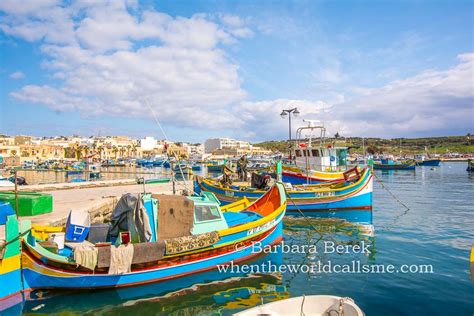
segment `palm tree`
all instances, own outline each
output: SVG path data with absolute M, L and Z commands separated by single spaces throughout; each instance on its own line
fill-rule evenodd
M 132 146 L 132 153 L 135 158 L 136 158 L 137 154 L 137 146 L 138 145 L 134 144 Z
M 117 155 L 118 149 L 115 145 L 113 146 L 112 147 L 112 151 L 114 155 L 114 158 L 117 159 Z
M 84 149 L 85 155 L 87 156 L 90 151 L 90 149 L 87 145 Z
M 99 159 L 102 160 L 103 150 L 104 150 L 104 146 L 101 145 L 97 147 L 97 149 L 99 152 Z
M 75 157 L 78 161 L 82 156 L 82 146 L 78 145 L 75 148 Z

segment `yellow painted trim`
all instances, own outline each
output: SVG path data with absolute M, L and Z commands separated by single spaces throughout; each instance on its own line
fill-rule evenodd
M 359 180 L 349 185 L 338 188 L 331 188 L 331 186 L 338 184 L 328 184 L 328 188 L 317 188 L 318 184 L 306 186 L 306 191 L 314 192 L 316 193 L 323 192 L 327 192 L 340 191 L 348 189 L 358 185 L 363 182 L 366 175 L 370 169 L 366 168 L 364 172 L 361 176 Z M 236 190 L 222 187 L 222 186 L 217 184 L 213 181 L 209 179 L 203 179 L 201 180 L 209 185 L 228 192 L 237 192 L 241 193 L 246 191 Z M 302 191 L 294 190 L 286 190 L 290 195 L 294 193 L 302 193 Z M 268 192 L 263 190 L 255 190 L 250 193 L 262 193 Z
M 343 172 L 331 172 L 317 171 L 313 171 L 308 175 L 311 177 L 317 177 L 325 179 L 334 179 L 343 178 Z M 295 172 L 300 174 L 304 174 L 305 171 L 299 168 L 286 166 L 283 166 L 283 171 L 290 171 Z
M 20 259 L 20 254 L 19 254 L 12 257 L 6 258 L 0 261 L 0 274 L 4 274 L 17 270 L 21 268 Z
M 47 240 L 49 236 L 50 233 L 65 232 L 65 227 L 64 227 L 42 226 L 33 224 L 32 227 L 32 235 L 37 239 L 43 240 Z
M 474 263 L 474 243 L 471 247 L 470 262 L 473 263 Z
M 235 202 L 228 204 L 224 206 L 221 206 L 221 211 L 224 212 L 239 212 L 244 209 L 248 207 L 251 203 L 247 197 L 243 197 L 243 198 Z
M 279 206 L 274 212 L 267 216 L 256 221 L 233 227 L 219 231 L 218 232 L 220 236 L 224 236 L 236 233 L 256 227 L 264 224 L 268 222 L 269 222 L 277 217 L 286 210 L 286 201 L 284 204 Z

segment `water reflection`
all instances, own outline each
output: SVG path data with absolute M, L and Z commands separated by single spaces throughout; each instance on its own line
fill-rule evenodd
M 223 313 L 231 314 L 237 311 L 255 306 L 263 301 L 268 302 L 288 297 L 289 295 L 282 283 L 282 278 L 280 273 L 265 274 L 223 273 L 215 270 L 148 285 L 112 290 L 99 290 L 84 292 L 33 291 L 23 304 L 23 314 L 28 315 L 46 314 L 51 315 L 93 315 L 97 314 L 106 315 L 129 315 L 132 311 L 140 314 L 169 315 L 193 315 L 204 314 L 211 315 Z M 270 261 L 277 265 L 282 265 L 282 254 L 278 252 L 263 256 L 255 260 L 246 262 L 246 264 L 259 264 Z

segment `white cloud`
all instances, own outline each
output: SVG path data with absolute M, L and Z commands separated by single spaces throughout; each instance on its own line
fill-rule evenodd
M 238 67 L 230 61 L 221 46 L 235 41 L 241 35 L 235 34 L 235 27 L 217 23 L 203 15 L 196 15 L 189 18 L 171 16 L 151 10 L 135 11 L 136 4 L 125 1 L 112 1 L 74 4 L 68 7 L 60 7 L 50 3 L 39 12 L 35 10 L 14 11 L 13 5 L 5 12 L 10 13 L 0 25 L 5 33 L 33 41 L 42 40 L 41 51 L 47 56 L 41 65 L 51 72 L 53 77 L 62 80 L 60 85 L 29 85 L 11 93 L 12 97 L 27 102 L 42 104 L 56 111 L 78 111 L 85 117 L 103 115 L 150 117 L 150 111 L 144 104 L 148 100 L 162 121 L 184 126 L 215 128 L 226 127 L 239 120 L 232 113 L 230 106 L 244 99 L 246 94 L 240 87 L 240 79 L 237 72 Z M 56 34 L 64 24 L 71 27 L 64 30 L 67 38 L 61 38 Z M 48 13 L 55 12 L 58 18 L 47 17 Z M 35 34 L 32 30 L 36 28 L 40 31 Z M 246 27 L 238 25 L 239 29 Z
M 21 79 L 25 77 L 25 74 L 24 73 L 20 71 L 16 71 L 16 72 L 11 73 L 9 77 L 12 79 Z
M 333 115 L 347 122 L 346 127 L 351 134 L 379 135 L 384 136 L 426 134 L 443 130 L 448 131 L 471 131 L 474 125 L 474 53 L 458 55 L 459 64 L 447 70 L 428 70 L 409 78 L 394 81 L 380 88 L 367 89 L 361 96 L 338 105 L 334 107 Z
M 3 13 L 0 28 L 6 34 L 41 43 L 41 51 L 45 57 L 42 65 L 54 79 L 60 79 L 60 85 L 31 84 L 11 93 L 12 97 L 27 102 L 44 105 L 56 111 L 77 111 L 86 117 L 111 115 L 126 117 L 150 117 L 150 112 L 146 105 L 147 100 L 161 120 L 178 127 L 226 130 L 238 137 L 257 139 L 288 138 L 288 120 L 279 118 L 282 108 L 298 107 L 302 117 L 293 119 L 293 131 L 303 124 L 301 118 L 318 119 L 324 122 L 330 135 L 339 132 L 346 135 L 377 136 L 405 136 L 443 131 L 473 130 L 473 74 L 474 54 L 459 55 L 459 64 L 446 70 L 428 70 L 409 78 L 393 81 L 381 87 L 354 87 L 344 95 L 337 91 L 324 95 L 334 97 L 326 100 L 281 99 L 246 102 L 247 93 L 242 89 L 237 65 L 226 55 L 225 46 L 254 35 L 245 19 L 231 15 L 196 14 L 189 18 L 175 17 L 149 9 L 141 9 L 135 1 L 81 1 L 66 5 L 56 1 L 37 0 L 24 2 L 12 1 L 0 1 L 0 9 Z M 318 47 L 310 55 L 319 68 L 308 69 L 309 77 L 320 91 L 332 90 L 335 85 L 353 80 L 345 72 L 337 56 L 338 52 Z M 279 19 L 277 25 L 288 35 L 294 34 L 295 28 Z M 414 37 L 399 47 L 408 47 L 420 39 Z M 388 55 L 387 50 L 378 53 Z M 290 55 L 288 59 L 299 57 Z
M 401 80 L 394 81 L 380 88 L 361 88 L 353 90 L 360 95 L 349 100 L 345 100 L 343 96 L 339 96 L 331 102 L 281 99 L 257 102 L 244 102 L 239 106 L 238 114 L 246 123 L 243 130 L 249 131 L 246 136 L 260 140 L 277 138 L 285 140 L 288 136 L 288 118 L 282 120 L 279 115 L 282 109 L 297 107 L 301 113 L 300 118 L 293 118 L 293 137 L 297 127 L 303 125 L 302 119 L 317 119 L 324 123 L 328 131 L 328 135 L 332 135 L 338 132 L 345 136 L 370 136 L 383 137 L 429 135 L 451 132 L 456 134 L 471 132 L 474 126 L 474 53 L 458 55 L 459 63 L 451 68 L 444 70 L 429 70 L 412 77 Z

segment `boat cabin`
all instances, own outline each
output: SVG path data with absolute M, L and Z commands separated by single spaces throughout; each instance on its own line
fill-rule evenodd
M 326 131 L 325 126 L 314 126 L 312 121 L 306 121 L 309 122 L 308 126 L 298 128 L 296 135 L 297 137 L 297 144 L 292 149 L 292 159 L 297 165 L 307 170 L 326 171 L 343 171 L 347 169 L 347 158 L 348 148 L 327 143 L 325 135 Z

